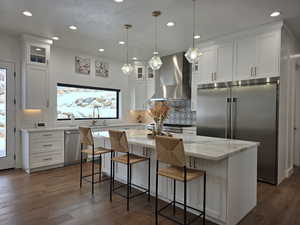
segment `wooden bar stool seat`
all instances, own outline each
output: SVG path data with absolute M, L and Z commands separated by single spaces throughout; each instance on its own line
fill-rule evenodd
M 99 155 L 109 153 L 112 151 L 109 149 L 104 148 L 100 147 L 98 147 L 94 149 L 94 155 Z M 84 149 L 80 152 L 85 153 L 89 155 L 92 155 L 93 154 L 93 150 L 91 149 Z
M 150 201 L 150 166 L 151 164 L 150 157 L 148 158 L 130 153 L 127 139 L 126 132 L 124 131 L 113 130 L 109 130 L 109 134 L 111 145 L 111 171 L 110 194 L 110 201 L 112 201 L 112 194 L 113 192 L 127 199 L 127 212 L 129 209 L 129 200 L 135 197 L 139 196 L 143 194 L 148 194 L 148 201 Z M 132 183 L 132 166 L 138 163 L 145 162 L 148 161 L 148 187 L 146 188 L 137 185 Z M 127 169 L 127 184 L 123 184 L 116 188 L 114 184 L 115 168 L 115 163 L 120 163 L 126 165 Z M 132 192 L 132 187 L 135 187 L 143 191 L 135 195 Z M 125 195 L 118 191 L 122 187 L 127 186 L 127 191 L 126 195 Z M 120 153 L 120 156 L 115 156 L 116 153 Z
M 160 168 L 158 171 L 158 175 L 166 177 L 177 180 L 183 182 L 184 182 L 184 178 L 185 174 L 184 173 L 184 169 L 179 167 L 172 166 L 170 167 L 164 168 Z M 196 170 L 190 169 L 186 169 L 186 181 L 190 181 L 200 177 L 204 176 L 205 172 L 203 171 Z
M 202 217 L 203 225 L 205 225 L 206 205 L 206 171 L 191 169 L 187 168 L 185 158 L 183 140 L 176 138 L 160 136 L 155 136 L 156 150 L 156 157 L 157 161 L 156 168 L 156 192 L 155 215 L 156 225 L 158 225 L 158 215 L 162 216 L 172 221 L 181 225 L 187 225 L 195 222 L 198 218 Z M 197 209 L 187 205 L 187 182 L 188 182 L 201 177 L 203 177 L 203 210 Z M 168 178 L 173 179 L 173 200 L 162 208 L 158 209 L 158 176 L 163 176 Z M 176 201 L 176 181 L 183 182 L 184 186 L 183 192 L 184 196 L 184 203 Z M 182 206 L 184 211 L 183 220 L 179 220 L 176 216 L 176 205 Z M 187 209 L 193 210 L 199 214 L 197 215 L 193 215 L 194 218 L 190 218 L 188 221 L 187 213 Z M 163 213 L 168 207 L 173 207 L 173 216 Z M 159 162 L 161 162 L 170 165 L 169 167 L 165 168 L 159 168 Z
M 133 164 L 141 162 L 149 160 L 148 159 L 148 158 L 129 153 L 129 164 Z M 123 156 L 114 157 L 113 156 L 112 161 L 119 162 L 117 163 L 127 164 L 127 155 L 121 155 Z
M 112 152 L 110 151 L 112 150 L 101 147 L 95 147 L 94 143 L 94 139 L 92 133 L 91 128 L 81 127 L 79 128 L 80 134 L 81 152 L 80 173 L 80 189 L 82 186 L 82 182 L 83 180 L 92 184 L 92 196 L 94 193 L 94 184 L 104 181 L 108 180 L 110 179 L 102 179 L 102 155 L 105 154 Z M 83 175 L 83 154 L 85 154 L 92 157 L 92 173 L 87 175 Z M 99 165 L 99 171 L 95 173 L 95 157 L 98 157 L 99 162 L 98 167 Z M 99 175 L 99 181 L 95 181 L 95 175 Z M 87 178 L 92 177 L 91 181 Z

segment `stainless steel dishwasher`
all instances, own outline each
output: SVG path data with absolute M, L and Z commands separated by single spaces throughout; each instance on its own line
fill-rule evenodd
M 78 163 L 80 163 L 80 134 L 78 129 L 73 129 L 75 130 L 66 130 L 64 133 L 64 165 L 70 165 Z

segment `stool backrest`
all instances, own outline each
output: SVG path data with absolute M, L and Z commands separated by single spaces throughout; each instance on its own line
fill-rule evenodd
M 80 135 L 80 143 L 82 144 L 91 146 L 94 145 L 94 141 L 92 133 L 91 128 L 81 127 L 79 127 Z
M 175 138 L 171 137 L 157 136 L 155 137 L 156 147 L 156 154 L 157 160 L 164 163 L 174 165 L 172 166 L 184 167 L 186 164 L 185 159 L 184 148 L 182 139 Z
M 129 152 L 128 142 L 127 139 L 126 132 L 124 131 L 113 130 L 109 130 L 110 141 L 111 143 L 111 148 L 113 151 L 122 152 L 126 153 Z

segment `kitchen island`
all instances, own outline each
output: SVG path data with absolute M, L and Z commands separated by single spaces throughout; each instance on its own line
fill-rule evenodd
M 207 173 L 207 192 L 206 201 L 207 219 L 219 224 L 235 225 L 253 209 L 256 205 L 257 181 L 257 148 L 259 143 L 253 142 L 208 137 L 192 135 L 174 134 L 174 137 L 183 139 L 185 151 L 187 166 L 191 168 L 205 170 Z M 151 194 L 154 195 L 155 187 L 155 141 L 147 137 L 148 130 L 126 130 L 129 146 L 132 153 L 151 157 Z M 203 179 L 197 179 L 188 183 L 188 204 L 195 208 L 202 209 Z M 164 177 L 159 177 L 159 198 L 166 201 L 171 201 L 173 197 L 173 181 Z M 133 183 L 146 187 L 147 183 L 147 165 L 140 164 L 133 166 Z M 108 131 L 94 131 L 95 145 L 110 148 L 110 144 Z M 126 169 L 121 165 L 116 165 L 116 179 L 125 183 L 126 179 Z M 103 171 L 110 174 L 110 155 L 106 154 L 103 164 Z M 176 199 L 183 202 L 183 185 L 179 182 L 177 186 Z

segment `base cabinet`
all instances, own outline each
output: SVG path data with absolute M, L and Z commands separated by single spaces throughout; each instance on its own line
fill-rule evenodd
M 22 132 L 23 169 L 28 173 L 45 169 L 59 167 L 64 165 L 64 131 L 47 131 L 31 132 L 24 130 Z

